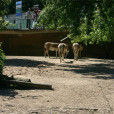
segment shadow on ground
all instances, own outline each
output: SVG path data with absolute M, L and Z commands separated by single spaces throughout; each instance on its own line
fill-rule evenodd
M 57 70 L 70 71 L 75 73 L 84 75 L 84 78 L 88 78 L 103 79 L 114 79 L 114 62 L 112 61 L 97 60 L 91 60 L 89 61 L 100 62 L 98 65 L 98 63 L 90 64 L 84 65 L 86 64 L 82 65 L 76 65 L 78 64 L 73 65 L 69 64 L 65 65 L 64 64 L 59 66 L 64 67 L 60 69 L 55 69 Z M 82 60 L 80 61 L 84 61 L 86 60 Z
M 0 96 L 7 96 L 11 98 L 13 98 L 19 93 L 14 90 L 16 89 L 8 89 L 0 88 Z
M 44 61 L 38 61 L 26 59 L 7 59 L 5 62 L 5 66 L 10 66 L 23 67 L 39 67 L 37 66 L 43 67 L 47 67 L 55 65 L 55 64 Z
M 94 59 L 90 60 L 86 58 L 87 59 L 80 59 L 79 61 L 83 62 L 86 61 L 94 62 L 96 63 L 92 63 L 81 65 L 73 64 L 72 65 L 73 61 L 71 61 L 67 63 L 63 64 L 59 64 L 59 67 L 61 68 L 57 68 L 54 70 L 60 70 L 73 72 L 79 74 L 77 73 L 84 75 L 84 78 L 88 78 L 92 77 L 90 78 L 101 79 L 114 79 L 114 61 L 112 60 Z M 25 59 L 7 59 L 5 63 L 5 66 L 9 66 L 24 67 L 36 67 L 45 68 L 49 67 L 48 68 L 55 65 L 58 65 L 54 63 L 50 63 L 46 61 L 40 61 Z M 97 63 L 98 62 L 100 63 Z

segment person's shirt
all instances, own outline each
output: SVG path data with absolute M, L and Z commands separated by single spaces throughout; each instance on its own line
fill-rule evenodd
M 38 10 L 35 10 L 35 13 L 38 14 Z
M 26 19 L 32 19 L 32 16 L 30 11 L 27 11 L 26 14 Z
M 37 9 L 34 11 L 36 14 L 37 15 L 39 15 L 40 11 L 41 10 Z

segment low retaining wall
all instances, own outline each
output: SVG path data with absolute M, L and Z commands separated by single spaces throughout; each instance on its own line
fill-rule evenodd
M 0 32 L 0 42 L 2 42 L 2 48 L 4 51 L 6 55 L 12 55 L 29 56 L 43 56 L 44 54 L 43 47 L 45 42 L 60 42 L 60 40 L 67 36 L 68 32 L 51 31 L 39 30 L 27 30 L 23 31 L 8 31 Z M 84 57 L 90 57 L 103 58 L 107 58 L 114 59 L 114 43 L 111 43 L 109 53 L 106 52 L 109 52 L 105 50 L 103 46 L 95 45 L 84 46 L 84 49 L 82 55 Z M 70 52 L 68 56 L 69 58 L 73 58 L 72 46 L 71 45 L 70 41 L 65 41 L 65 43 L 68 43 L 70 48 Z M 51 52 L 50 51 L 51 55 L 55 55 L 55 52 Z M 107 56 L 108 54 L 108 58 Z
M 51 31 L 39 31 L 27 30 L 25 31 L 5 31 L 1 33 L 0 34 L 0 42 L 3 42 L 2 47 L 4 51 L 7 55 L 17 55 L 30 56 L 28 55 L 33 56 L 40 56 L 44 55 L 43 47 L 45 42 L 49 41 L 50 42 L 60 42 L 61 39 L 65 37 L 66 37 L 67 33 L 67 32 Z

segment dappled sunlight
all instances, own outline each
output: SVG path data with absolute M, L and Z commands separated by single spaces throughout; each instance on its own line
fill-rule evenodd
M 77 74 L 81 74 L 85 76 L 82 78 L 89 78 L 104 79 L 114 79 L 114 61 L 112 60 L 95 59 L 91 59 L 87 58 L 89 59 L 84 59 L 76 61 L 72 64 L 69 64 L 65 65 L 67 64 L 59 65 L 64 68 L 60 69 L 56 69 L 56 70 L 60 70 L 73 72 Z

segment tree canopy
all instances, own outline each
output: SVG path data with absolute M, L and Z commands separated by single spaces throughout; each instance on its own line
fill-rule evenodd
M 75 42 L 80 42 L 82 41 L 86 43 L 96 43 L 109 42 L 114 41 L 113 35 L 114 27 L 114 0 L 63 0 L 65 1 L 57 0 L 42 0 L 43 4 L 44 4 L 44 8 L 41 13 L 39 19 L 40 24 L 44 24 L 45 25 L 47 29 L 51 29 L 64 30 L 64 29 L 69 31 L 69 35 L 68 36 Z
M 7 12 L 7 5 L 9 5 L 10 1 L 11 0 L 0 0 L 0 17 L 5 15 Z
M 1 0 L 0 3 L 0 31 L 6 28 L 6 27 L 8 23 L 8 22 L 3 19 L 4 15 L 7 14 L 6 6 L 9 5 L 10 1 L 8 0 Z

